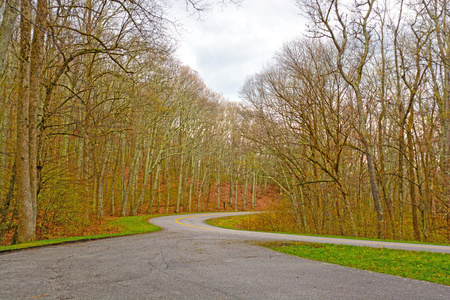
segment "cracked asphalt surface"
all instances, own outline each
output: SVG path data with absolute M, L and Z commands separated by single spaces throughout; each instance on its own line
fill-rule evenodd
M 162 232 L 94 241 L 83 243 L 61 245 L 0 254 L 0 299 L 228 299 L 450 299 L 450 287 L 426 282 L 354 269 L 295 257 L 279 253 L 251 244 L 252 240 L 271 240 L 275 238 L 262 234 L 218 229 L 204 224 L 201 220 L 214 215 L 183 215 L 152 218 L 151 223 L 163 227 Z

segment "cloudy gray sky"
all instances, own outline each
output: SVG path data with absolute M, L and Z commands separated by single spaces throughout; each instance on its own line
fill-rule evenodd
M 239 91 L 247 77 L 261 70 L 263 66 L 269 63 L 276 51 L 280 50 L 284 43 L 301 36 L 304 31 L 304 21 L 294 0 L 244 0 L 240 6 L 229 5 L 223 8 L 215 7 L 212 11 L 201 14 L 202 20 L 198 20 L 198 15 L 191 15 L 187 12 L 183 1 L 176 1 L 172 8 L 174 15 L 183 26 L 180 38 L 180 46 L 176 54 L 183 63 L 198 71 L 200 75 L 209 87 L 216 92 L 221 93 L 231 101 L 239 101 Z

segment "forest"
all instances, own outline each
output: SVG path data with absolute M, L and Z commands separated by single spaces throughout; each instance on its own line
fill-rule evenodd
M 196 71 L 178 61 L 174 55 L 176 42 L 170 32 L 176 22 L 167 17 L 168 1 L 82 0 L 0 0 L 0 243 L 5 244 L 44 239 L 55 234 L 70 235 L 105 218 L 143 214 L 259 209 L 263 194 L 273 198 L 271 209 L 285 217 L 281 222 L 291 222 L 298 232 L 304 233 L 448 243 L 450 239 L 450 34 L 448 26 L 450 7 L 446 0 L 354 0 L 297 0 L 299 11 L 308 21 L 308 30 L 304 37 L 287 43 L 274 56 L 274 60 L 243 84 L 240 103 L 229 102 L 220 94 L 208 88 Z M 207 2 L 185 0 L 186 6 L 200 13 Z

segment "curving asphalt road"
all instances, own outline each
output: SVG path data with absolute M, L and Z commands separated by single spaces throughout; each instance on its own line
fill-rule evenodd
M 218 214 L 159 217 L 151 220 L 153 224 L 160 226 L 164 229 L 155 233 L 57 246 L 0 254 L 0 299 L 210 299 L 450 299 L 450 287 L 442 285 L 354 269 L 295 257 L 279 253 L 251 244 L 250 240 L 265 240 L 280 239 L 269 234 L 224 230 L 204 224 L 202 219 L 218 216 Z
M 216 213 L 196 215 L 174 216 L 163 218 L 159 218 L 151 220 L 152 223 L 161 227 L 175 229 L 182 225 L 200 230 L 206 230 L 214 232 L 223 236 L 232 236 L 236 238 L 259 241 L 292 241 L 318 243 L 341 244 L 346 245 L 361 246 L 377 248 L 385 248 L 415 251 L 423 251 L 450 254 L 450 246 L 446 246 L 422 244 L 403 243 L 393 242 L 386 242 L 366 240 L 358 240 L 338 238 L 332 238 L 309 236 L 282 234 L 259 232 L 245 231 L 225 229 L 212 226 L 205 223 L 206 220 L 217 217 L 244 214 L 248 213 L 239 212 L 237 213 Z

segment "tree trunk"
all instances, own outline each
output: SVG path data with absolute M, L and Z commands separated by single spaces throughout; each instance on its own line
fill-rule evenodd
M 230 178 L 229 195 L 229 203 L 230 207 L 233 207 L 233 176 L 233 167 L 231 164 L 230 168 L 230 172 L 229 173 Z
M 218 170 L 216 185 L 217 185 L 217 210 L 220 210 L 221 194 L 221 177 L 220 170 Z
M 254 171 L 253 175 L 252 190 L 252 209 L 254 209 L 256 204 L 256 196 L 257 190 L 256 192 L 257 187 L 257 183 L 256 174 Z
M 198 199 L 197 208 L 197 212 L 200 212 L 200 207 L 203 207 L 202 208 L 202 212 L 204 209 L 203 204 L 201 205 L 202 199 L 202 195 L 204 191 L 204 186 L 207 176 L 207 170 L 205 169 L 202 180 L 200 184 L 200 185 L 198 193 Z
M 189 174 L 190 166 L 189 162 L 189 158 L 188 157 L 185 163 L 186 166 L 185 167 L 184 180 L 182 184 L 182 195 L 183 211 L 184 213 L 187 209 L 187 197 L 186 193 L 187 189 L 187 182 Z
M 160 212 L 161 200 L 162 196 L 161 189 L 161 175 L 157 177 L 158 183 L 158 198 L 157 209 L 156 213 L 159 214 Z M 159 175 L 161 172 L 161 161 L 159 160 L 157 168 Z
M 243 193 L 243 211 L 247 210 L 246 209 L 248 194 L 248 176 L 249 175 L 245 174 L 244 190 Z
M 408 147 L 408 156 L 409 164 L 408 170 L 409 180 L 410 194 L 412 213 L 413 224 L 414 238 L 416 241 L 420 241 L 420 231 L 418 217 L 418 208 L 415 187 L 415 181 L 414 158 L 414 147 L 412 135 L 412 128 L 414 120 L 414 112 L 415 111 L 411 110 L 409 117 L 407 133 Z
M 234 201 L 235 207 L 235 211 L 238 211 L 238 191 L 239 183 L 238 185 L 238 180 L 236 177 L 235 190 L 235 203 Z
M 143 183 L 142 183 L 140 191 L 138 193 L 137 203 L 135 207 L 134 206 L 133 214 L 136 214 L 137 212 L 143 204 L 145 196 L 146 186 L 147 188 L 147 182 L 150 180 L 151 181 L 150 175 L 152 171 L 153 168 L 151 168 L 153 153 L 153 149 L 152 151 L 149 147 L 146 153 L 144 171 L 144 176 Z M 150 198 L 148 212 L 150 213 L 153 202 L 153 192 L 151 189 L 150 194 Z
M 445 70 L 446 91 L 443 96 L 442 111 L 440 114 L 441 116 L 442 130 L 441 138 L 442 144 L 442 152 L 441 165 L 443 172 L 444 192 L 444 196 L 446 200 L 447 212 L 447 227 L 448 239 L 450 242 L 450 175 L 450 66 L 447 62 Z M 448 54 L 447 60 L 450 56 Z
M 34 206 L 33 202 L 30 172 L 29 133 L 29 110 L 30 76 L 31 24 L 31 0 L 23 0 L 21 5 L 20 40 L 20 55 L 19 72 L 20 84 L 17 102 L 17 136 L 16 159 L 16 174 L 17 190 L 18 220 L 17 239 L 19 243 L 31 241 L 35 240 Z
M 108 164 L 110 153 L 110 144 L 111 143 L 107 142 L 106 149 L 106 153 L 104 153 L 103 160 L 100 167 L 100 171 L 98 175 L 97 186 L 97 215 L 99 219 L 103 218 L 104 198 L 104 184 L 106 168 Z
M 300 209 L 303 222 L 304 231 L 307 232 L 308 232 L 308 228 L 306 220 L 305 205 L 305 201 L 303 191 L 303 186 L 300 186 L 300 198 L 301 200 L 300 205 Z
M 117 158 L 114 169 L 113 169 L 110 182 L 111 186 L 110 187 L 110 215 L 113 216 L 115 215 L 115 192 L 116 176 L 117 178 L 116 174 L 118 162 L 118 158 Z
M 165 170 L 166 188 L 166 214 L 170 213 L 169 212 L 170 198 L 170 177 L 169 170 L 168 159 L 166 156 L 165 166 Z
M 207 198 L 205 211 L 208 211 L 209 209 L 211 198 L 212 181 L 210 178 L 208 181 L 208 183 Z
M 290 185 L 291 188 L 290 193 L 291 193 L 290 197 L 289 197 L 293 206 L 294 212 L 295 217 L 298 228 L 301 228 L 302 223 L 302 219 L 300 211 L 298 204 L 297 195 L 295 187 L 296 186 Z M 301 186 L 300 188 L 302 188 Z
M 134 203 L 134 196 L 135 186 L 139 169 L 139 165 L 141 154 L 140 147 L 140 143 L 139 141 L 136 143 L 134 156 L 130 168 L 128 183 L 125 186 L 125 179 L 123 179 L 122 196 L 122 216 L 126 216 L 127 214 L 128 197 L 131 196 L 130 205 L 131 208 L 129 213 L 133 213 Z M 123 176 L 125 177 L 125 162 L 123 157 L 122 168 L 123 172 L 124 172 Z M 130 196 L 130 191 L 132 192 Z M 122 154 L 125 155 L 125 153 Z
M 156 190 L 158 186 L 160 174 L 160 163 L 158 163 L 154 180 L 153 185 L 150 192 L 151 196 L 151 200 L 149 204 L 148 213 L 151 214 L 151 211 L 153 206 Z M 158 203 L 157 214 L 159 211 L 159 200 Z
M 355 86 L 354 89 L 356 93 L 358 113 L 359 117 L 359 129 L 362 140 L 364 147 L 368 171 L 369 178 L 371 189 L 372 197 L 374 204 L 377 216 L 377 237 L 381 239 L 384 237 L 384 218 L 383 205 L 381 201 L 379 189 L 379 185 L 376 174 L 376 169 L 375 165 L 374 160 L 373 148 L 370 143 L 370 136 L 367 130 L 366 126 L 367 126 L 366 122 L 365 111 L 363 107 L 363 104 L 361 92 L 359 91 L 359 87 Z
M 37 5 L 37 10 L 31 50 L 30 77 L 29 123 L 29 142 L 30 164 L 30 176 L 31 196 L 33 208 L 33 223 L 36 224 L 38 186 L 40 183 L 38 182 L 41 164 L 38 165 L 38 139 L 37 135 L 38 113 L 38 105 L 40 97 L 40 83 L 44 57 L 44 35 L 47 25 L 47 0 L 38 0 Z
M 2 22 L 0 26 L 0 77 L 3 72 L 4 67 L 4 63 L 9 44 L 12 37 L 12 35 L 19 10 L 19 0 L 10 0 L 5 3 L 5 8 L 3 14 Z
M 127 197 L 128 197 L 126 185 L 126 147 L 125 149 L 126 142 L 125 137 L 121 137 L 121 167 L 121 175 L 122 173 L 121 180 L 121 217 L 126 216 L 127 212 Z
M 6 110 L 1 112 L 2 124 L 2 129 L 0 133 L 1 137 L 0 144 L 0 153 L 6 153 L 8 148 L 8 141 L 10 138 L 10 134 L 9 125 L 12 120 L 6 115 L 9 113 L 9 116 L 13 116 L 13 106 L 11 105 L 8 113 L 7 114 Z M 0 155 L 0 184 L 8 184 L 5 182 L 7 179 L 7 171 L 8 167 L 7 164 L 8 160 L 6 155 Z M 2 97 L 6 103 L 6 92 L 6 91 L 2 90 Z M 0 194 L 0 199 L 3 199 L 3 195 L 4 194 Z M 0 192 L 0 193 L 4 192 L 3 191 Z
M 404 216 L 403 212 L 404 196 L 403 176 L 404 170 L 403 172 L 404 166 L 404 128 L 403 123 L 400 128 L 398 145 L 399 149 L 398 156 L 398 166 L 397 177 L 398 177 L 397 181 L 398 197 L 399 231 L 399 238 L 403 240 L 404 232 Z M 403 105 L 400 105 L 400 115 L 403 116 Z
M 182 195 L 183 177 L 184 156 L 182 153 L 180 160 L 179 178 L 178 183 L 178 190 L 177 197 L 176 208 L 175 212 L 178 213 L 180 212 L 180 206 Z
M 189 191 L 189 199 L 188 208 L 188 212 L 191 212 L 192 204 L 192 199 L 194 187 L 195 178 L 196 174 L 195 169 L 194 159 L 192 156 L 191 161 L 191 175 Z

